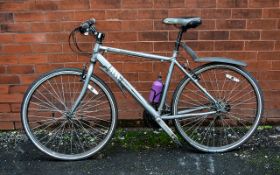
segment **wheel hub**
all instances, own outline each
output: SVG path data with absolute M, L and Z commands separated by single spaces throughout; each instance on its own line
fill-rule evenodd
M 68 111 L 64 113 L 64 114 L 67 120 L 68 119 L 69 120 L 74 118 L 75 116 L 75 114 L 71 112 Z
M 216 109 L 218 113 L 225 113 L 230 112 L 231 108 L 231 106 L 226 102 L 222 100 L 220 100 L 217 102 Z

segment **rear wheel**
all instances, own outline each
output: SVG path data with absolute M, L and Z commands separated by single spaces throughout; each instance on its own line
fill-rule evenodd
M 243 69 L 234 65 L 224 64 L 209 64 L 201 67 L 194 72 L 199 77 L 198 81 L 219 103 L 223 110 L 221 110 L 215 114 L 199 116 L 195 116 L 187 118 L 179 119 L 174 120 L 176 128 L 182 137 L 196 149 L 207 152 L 222 152 L 231 150 L 239 146 L 247 140 L 254 132 L 260 120 L 263 109 L 263 100 L 262 93 L 255 79 L 247 72 Z M 188 77 L 180 82 L 173 96 L 173 114 L 177 114 L 183 111 L 188 111 L 193 110 L 193 113 L 216 111 L 217 107 L 192 83 Z
M 84 84 L 81 80 L 81 71 L 77 69 L 65 69 L 56 70 L 40 77 L 36 82 L 34 82 L 26 93 L 23 101 L 21 115 L 24 128 L 28 136 L 35 146 L 45 153 L 55 158 L 66 160 L 76 160 L 86 158 L 96 153 L 104 147 L 111 138 L 116 127 L 117 115 L 117 106 L 113 94 L 102 80 L 95 76 L 91 77 L 89 88 L 80 104 L 75 113 L 71 114 L 70 110 L 78 96 Z

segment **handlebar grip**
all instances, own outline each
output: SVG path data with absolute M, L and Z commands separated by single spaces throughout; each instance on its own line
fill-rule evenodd
M 89 31 L 89 30 L 91 27 L 91 26 L 95 24 L 96 20 L 93 18 L 91 19 L 90 19 L 81 24 L 79 30 L 81 34 L 88 35 Z

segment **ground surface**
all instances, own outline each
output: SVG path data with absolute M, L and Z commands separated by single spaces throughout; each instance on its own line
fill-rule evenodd
M 39 151 L 20 133 L 12 132 L 4 133 L 0 133 L 0 175 L 22 174 L 37 175 L 51 174 L 51 175 L 74 174 L 95 174 L 138 175 L 151 174 L 158 175 L 165 174 L 169 175 L 178 174 L 242 174 L 280 174 L 280 131 L 273 127 L 263 127 L 258 129 L 253 138 L 239 149 L 229 152 L 221 154 L 209 154 L 197 152 L 187 146 L 183 148 L 176 148 L 164 134 L 156 132 L 143 130 L 139 131 L 128 131 L 123 129 L 119 130 L 110 145 L 98 155 L 82 161 L 57 161 L 45 155 Z

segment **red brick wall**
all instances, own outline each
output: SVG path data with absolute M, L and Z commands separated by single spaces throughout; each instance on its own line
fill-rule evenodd
M 67 41 L 69 32 L 82 21 L 92 17 L 97 18 L 97 29 L 106 33 L 106 41 L 109 45 L 122 48 L 143 51 L 170 56 L 177 30 L 173 27 L 162 24 L 161 20 L 166 17 L 187 16 L 201 16 L 203 20 L 203 25 L 189 32 L 184 38 L 191 47 L 201 56 L 224 56 L 231 57 L 245 61 L 249 63 L 248 69 L 257 77 L 264 91 L 265 99 L 265 121 L 274 122 L 279 119 L 280 105 L 280 25 L 279 21 L 280 15 L 279 0 L 70 0 L 8 0 L 0 2 L 0 22 L 1 26 L 0 39 L 0 129 L 12 129 L 20 127 L 20 119 L 19 114 L 22 97 L 28 85 L 41 74 L 58 67 L 80 67 L 88 58 L 75 55 L 70 51 Z M 107 55 L 113 63 L 146 97 L 152 82 L 160 71 L 164 74 L 167 69 L 167 65 L 145 60 L 111 55 Z M 119 101 L 120 118 L 141 118 L 142 109 L 129 97 L 123 97 L 117 87 L 112 85 L 115 94 Z M 179 80 L 180 76 L 176 75 L 174 81 Z M 105 80 L 111 85 L 112 81 L 107 78 Z M 171 91 L 176 86 L 172 85 Z M 98 75 L 104 76 L 98 71 Z M 181 56 L 180 60 L 184 60 Z

